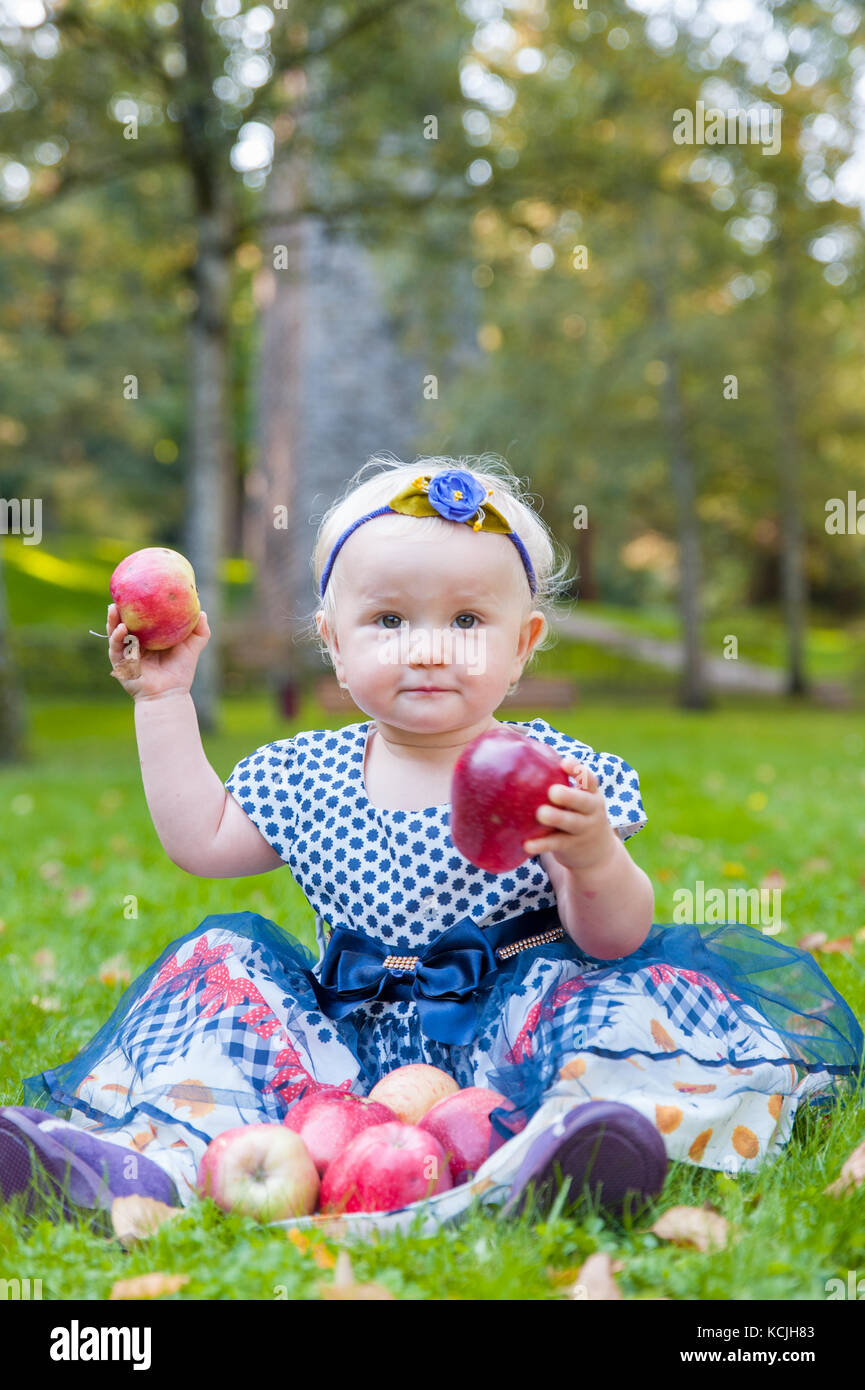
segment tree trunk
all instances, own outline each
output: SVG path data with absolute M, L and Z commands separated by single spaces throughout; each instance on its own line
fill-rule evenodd
M 201 728 L 210 732 L 216 728 L 218 701 L 221 690 L 221 665 L 219 652 L 223 612 L 221 568 L 225 550 L 230 479 L 231 422 L 229 408 L 228 316 L 231 272 L 229 219 L 219 208 L 199 212 L 197 258 L 192 277 L 197 299 L 190 326 L 191 379 L 190 383 L 191 443 L 187 490 L 186 551 L 195 571 L 200 600 L 213 635 L 199 660 L 192 692 Z
M 267 668 L 273 682 L 282 686 L 303 684 L 329 670 L 314 640 L 303 640 L 317 603 L 311 561 L 318 520 L 344 489 L 347 480 L 374 452 L 385 451 L 411 459 L 423 378 L 421 367 L 401 347 L 385 309 L 380 272 L 373 257 L 346 229 L 331 230 L 313 215 L 268 223 L 262 239 L 263 262 L 255 293 L 261 310 L 257 460 L 247 479 L 246 553 L 257 566 L 259 610 L 269 644 L 276 638 L 277 650 Z M 309 197 L 324 198 L 322 170 L 289 149 L 275 157 L 269 192 L 269 207 L 288 211 Z M 275 524 L 287 508 L 286 526 Z
M 268 668 L 272 681 L 280 686 L 296 678 L 300 649 L 291 645 L 290 636 L 298 593 L 309 589 L 309 577 L 297 573 L 299 511 L 297 493 L 299 438 L 302 418 L 301 335 L 306 312 L 302 281 L 304 221 L 300 219 L 269 226 L 262 240 L 263 262 L 254 288 L 261 315 L 257 376 L 257 446 L 255 463 L 246 478 L 245 553 L 256 568 L 256 625 L 275 640 L 276 650 Z M 304 189 L 302 160 L 284 155 L 275 158 L 267 192 L 268 207 L 291 209 L 302 197 Z
M 678 602 L 680 612 L 683 653 L 679 701 L 684 708 L 703 709 L 711 704 L 705 683 L 701 642 L 701 564 L 694 464 L 686 439 L 677 354 L 674 348 L 669 314 L 665 272 L 665 254 L 650 223 L 649 232 L 652 243 L 652 259 L 649 270 L 655 320 L 660 340 L 659 356 L 666 366 L 666 376 L 661 388 L 662 415 L 669 443 L 672 490 L 676 506 L 679 555 Z
M 587 602 L 597 601 L 599 595 L 595 575 L 594 557 L 597 527 L 594 522 L 588 521 L 586 527 L 576 530 L 577 570 L 577 590 L 580 599 Z
M 9 623 L 5 599 L 5 587 L 3 577 L 3 547 L 0 541 L 0 763 L 11 763 L 25 760 L 29 756 L 26 742 L 22 702 L 17 682 L 11 648 Z
M 777 284 L 776 342 L 770 365 L 777 422 L 781 563 L 781 589 L 787 636 L 787 693 L 796 696 L 807 695 L 809 686 L 805 666 L 805 636 L 807 621 L 807 582 L 804 538 L 800 496 L 801 452 L 798 434 L 794 371 L 791 359 L 795 341 L 791 307 L 795 287 L 783 238 L 779 238 L 778 249 L 780 268 Z

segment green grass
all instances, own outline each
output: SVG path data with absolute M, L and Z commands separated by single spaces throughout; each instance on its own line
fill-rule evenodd
M 288 872 L 235 880 L 201 880 L 185 874 L 167 860 L 152 829 L 141 787 L 130 704 L 120 692 L 101 703 L 43 703 L 33 708 L 34 762 L 0 773 L 0 803 L 4 808 L 0 950 L 5 987 L 0 998 L 0 1100 L 21 1103 L 20 1078 L 71 1058 L 107 1018 L 124 987 L 99 981 L 99 965 L 122 952 L 134 978 L 172 941 L 210 913 L 255 909 L 313 944 L 313 913 Z M 861 1019 L 865 1011 L 862 875 L 865 807 L 861 720 L 856 714 L 753 701 L 722 706 L 706 717 L 635 701 L 625 705 L 587 704 L 577 713 L 509 709 L 508 718 L 543 716 L 597 748 L 615 751 L 637 767 L 650 824 L 629 846 L 656 886 L 656 921 L 672 921 L 673 892 L 702 878 L 707 885 L 752 887 L 771 869 L 784 877 L 782 941 L 794 942 L 813 929 L 853 938 L 853 955 L 822 955 L 819 962 Z M 650 1213 L 631 1223 L 558 1214 L 543 1222 L 499 1220 L 494 1211 L 476 1212 L 432 1237 L 396 1235 L 350 1245 L 356 1279 L 377 1281 L 407 1299 L 558 1299 L 588 1254 L 603 1248 L 624 1263 L 617 1280 L 626 1298 L 823 1300 L 826 1280 L 865 1268 L 865 1186 L 838 1200 L 822 1194 L 865 1131 L 865 1103 L 858 1101 L 824 1115 L 801 1109 L 785 1153 L 760 1171 L 735 1178 L 691 1165 L 672 1164 L 665 1190 Z M 178 1299 L 273 1299 L 280 1285 L 291 1299 L 315 1299 L 335 1244 L 317 1236 L 307 1251 L 236 1216 L 224 1217 L 208 1201 L 129 1251 L 82 1225 L 18 1220 L 13 1209 L 0 1210 L 1 1275 L 41 1277 L 45 1299 L 107 1298 L 114 1280 L 156 1270 L 190 1275 Z M 303 729 L 341 723 L 308 701 L 292 724 L 278 718 L 264 698 L 228 702 L 221 734 L 204 738 L 209 758 L 222 778 L 257 744 Z M 672 1246 L 647 1231 L 655 1217 L 672 1205 L 707 1202 L 737 1230 L 734 1245 L 710 1255 Z M 123 916 L 130 894 L 137 900 L 137 919 Z

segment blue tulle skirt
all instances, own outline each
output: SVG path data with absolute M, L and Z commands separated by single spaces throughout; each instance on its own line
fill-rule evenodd
M 810 955 L 746 925 L 654 925 L 638 951 L 610 962 L 581 954 L 569 938 L 520 951 L 502 963 L 477 997 L 477 1027 L 470 1041 L 451 1045 L 427 1037 L 412 999 L 375 999 L 336 1019 L 323 1013 L 312 977 L 317 957 L 287 931 L 256 913 L 213 914 L 171 944 L 128 988 L 104 1026 L 74 1059 L 25 1079 L 25 1103 L 40 1105 L 150 1157 L 170 1171 L 184 1201 L 193 1200 L 196 1167 L 209 1141 L 228 1127 L 281 1119 L 300 1097 L 325 1084 L 365 1095 L 385 1073 L 405 1064 L 424 1061 L 450 1073 L 460 1085 L 492 1087 L 511 1102 L 493 1113 L 501 1135 L 513 1134 L 539 1109 L 551 1087 L 567 1087 L 575 1102 L 603 1098 L 633 1105 L 658 1127 L 671 1158 L 733 1172 L 756 1167 L 784 1147 L 799 1103 L 827 1107 L 856 1092 L 863 1083 L 863 1032 L 851 1010 Z M 526 936 L 537 928 L 539 913 L 525 913 Z

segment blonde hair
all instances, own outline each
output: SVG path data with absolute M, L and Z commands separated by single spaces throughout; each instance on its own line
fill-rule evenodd
M 320 592 L 321 577 L 332 549 L 343 532 L 357 519 L 383 505 L 421 473 L 434 475 L 459 468 L 470 471 L 486 489 L 492 488 L 491 503 L 502 513 L 524 544 L 534 570 L 537 587 L 533 598 L 526 586 L 526 614 L 536 608 L 544 617 L 544 627 L 527 663 L 556 641 L 549 622 L 557 602 L 563 598 L 571 582 L 568 553 L 556 540 L 531 505 L 532 494 L 522 489 L 521 482 L 498 454 L 486 453 L 479 456 L 425 456 L 408 465 L 390 454 L 374 454 L 347 483 L 341 497 L 336 500 L 321 518 L 311 560 L 316 593 Z M 322 656 L 329 661 L 331 652 L 318 627 L 318 617 L 323 616 L 331 633 L 336 624 L 336 601 L 333 582 L 334 566 L 323 598 L 304 624 L 303 635 L 317 640 Z M 458 523 L 437 516 L 417 517 L 399 517 L 400 527 L 394 521 L 394 535 L 410 534 L 433 535 Z M 365 473 L 375 468 L 373 476 L 364 479 Z M 509 688 L 509 695 L 517 689 L 518 681 Z

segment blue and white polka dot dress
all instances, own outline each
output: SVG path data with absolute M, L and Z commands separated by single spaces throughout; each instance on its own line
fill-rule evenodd
M 363 771 L 369 720 L 334 730 L 308 730 L 260 747 L 239 762 L 224 784 L 290 869 L 314 911 L 318 958 L 283 928 L 253 912 L 212 915 L 169 946 L 129 989 L 102 1030 L 70 1063 L 25 1080 L 25 1096 L 160 1162 L 175 1179 L 183 1202 L 193 1199 L 196 1166 L 210 1138 L 239 1124 L 281 1120 L 299 1097 L 324 1084 L 366 1094 L 381 1076 L 401 1065 L 425 1061 L 450 1072 L 461 1086 L 486 1085 L 507 1096 L 523 1120 L 543 1107 L 605 1098 L 634 1106 L 657 1126 L 671 1158 L 732 1172 L 758 1166 L 786 1143 L 801 1099 L 827 1104 L 848 1085 L 862 1063 L 862 1033 L 851 1012 L 810 956 L 742 924 L 705 927 L 655 924 L 636 953 L 610 961 L 585 956 L 568 937 L 514 953 L 478 998 L 476 1029 L 469 1043 L 443 1043 L 426 1035 L 414 999 L 366 1001 L 338 1019 L 323 1012 L 314 986 L 331 931 L 346 930 L 395 955 L 418 953 L 467 917 L 480 932 L 556 905 L 553 888 L 538 856 L 501 875 L 480 870 L 458 853 L 450 837 L 450 803 L 409 811 L 374 807 L 366 796 Z M 537 719 L 500 722 L 587 764 L 595 772 L 611 823 L 624 840 L 646 824 L 636 771 L 617 755 L 597 751 Z
M 370 720 L 335 731 L 312 730 L 263 746 L 238 763 L 225 785 L 271 845 L 283 856 L 314 910 L 334 928 L 341 926 L 375 937 L 397 953 L 425 944 L 467 914 L 482 927 L 532 909 L 555 904 L 551 883 L 537 856 L 507 874 L 492 874 L 476 867 L 458 853 L 449 836 L 450 803 L 411 811 L 383 809 L 372 805 L 366 797 L 363 770 Z M 573 755 L 586 763 L 597 776 L 611 822 L 626 837 L 645 824 L 636 771 L 619 757 L 598 752 L 538 719 L 528 723 L 500 721 L 551 747 L 563 757 Z

